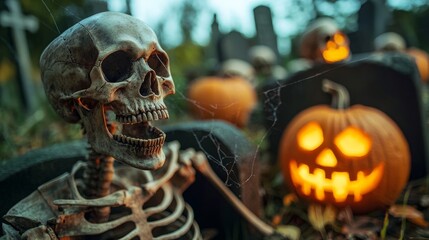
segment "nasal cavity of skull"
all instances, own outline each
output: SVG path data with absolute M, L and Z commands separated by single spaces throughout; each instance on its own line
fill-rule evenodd
M 120 82 L 125 80 L 129 78 L 131 74 L 132 66 L 133 62 L 129 54 L 123 51 L 117 51 L 112 53 L 105 58 L 102 63 L 102 70 L 105 77 L 106 81 L 111 82 Z
M 148 71 L 144 77 L 144 80 L 140 88 L 140 94 L 143 96 L 155 95 L 159 95 L 159 89 L 158 82 L 156 78 L 156 75 L 154 71 Z
M 159 52 L 153 52 L 147 60 L 147 62 L 150 68 L 155 71 L 156 75 L 162 77 L 169 77 L 168 63 L 168 58 L 166 55 Z

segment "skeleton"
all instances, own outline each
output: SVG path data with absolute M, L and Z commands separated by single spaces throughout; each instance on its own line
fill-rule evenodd
M 222 183 L 213 172 L 204 155 L 192 149 L 179 151 L 179 142 L 168 143 L 163 149 L 165 134 L 150 122 L 169 118 L 163 99 L 176 90 L 170 73 L 168 56 L 160 46 L 153 31 L 141 21 L 125 14 L 107 12 L 98 14 L 83 20 L 64 32 L 47 47 L 41 57 L 42 80 L 49 101 L 58 114 L 71 123 L 81 122 L 89 143 L 89 156 L 86 162 L 78 162 L 71 171 L 39 187 L 36 191 L 13 207 L 3 219 L 9 224 L 3 225 L 6 235 L 13 239 L 185 239 L 203 239 L 193 216 L 192 208 L 183 201 L 182 193 L 194 180 L 195 169 L 205 175 L 243 215 L 251 223 L 265 235 L 274 234 L 273 229 L 254 216 Z M 114 168 L 114 158 L 125 165 Z

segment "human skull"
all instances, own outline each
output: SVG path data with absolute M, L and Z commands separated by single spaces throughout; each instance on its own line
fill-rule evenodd
M 381 51 L 379 52 L 388 51 L 405 51 L 406 47 L 406 44 L 404 38 L 400 35 L 396 33 L 392 32 L 386 32 L 376 37 L 374 41 L 374 47 L 376 51 Z
M 156 127 L 151 126 L 151 121 L 169 118 L 163 99 L 169 94 L 173 94 L 175 90 L 173 80 L 170 72 L 168 55 L 161 47 L 154 32 L 143 22 L 131 16 L 125 14 L 112 12 L 104 12 L 92 16 L 74 25 L 52 41 L 42 54 L 40 62 L 43 85 L 49 101 L 58 114 L 71 123 L 82 122 L 88 137 L 88 142 L 96 152 L 114 157 L 119 161 L 140 169 L 157 169 L 163 165 L 165 158 L 162 148 L 166 135 Z

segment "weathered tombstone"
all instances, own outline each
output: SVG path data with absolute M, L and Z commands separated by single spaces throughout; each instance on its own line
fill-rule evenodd
M 9 9 L 9 12 L 4 11 L 0 13 L 0 24 L 4 27 L 10 27 L 12 30 L 14 45 L 15 50 L 17 54 L 16 58 L 18 69 L 18 81 L 21 98 L 23 106 L 28 112 L 32 112 L 36 107 L 36 100 L 37 100 L 31 76 L 31 64 L 28 46 L 25 34 L 25 30 L 32 32 L 38 31 L 38 20 L 33 16 L 23 16 L 20 5 L 17 0 L 6 0 L 6 4 Z
M 167 141 L 181 140 L 181 149 L 193 148 L 206 154 L 212 167 L 225 184 L 243 201 L 248 208 L 258 215 L 261 213 L 261 201 L 258 193 L 259 183 L 259 174 L 258 161 L 255 150 L 238 129 L 226 123 L 218 121 L 210 122 L 192 122 L 169 126 L 163 128 L 167 136 Z M 0 196 L 8 196 L 0 198 L 0 216 L 3 216 L 10 207 L 36 189 L 40 185 L 64 173 L 69 172 L 77 161 L 83 161 L 88 153 L 88 146 L 86 141 L 74 141 L 66 143 L 54 145 L 46 148 L 35 150 L 19 157 L 0 162 Z M 218 231 L 217 239 L 225 239 L 232 238 L 237 230 L 243 239 L 249 239 L 249 232 L 244 221 L 214 187 L 202 175 L 197 174 L 195 182 L 186 191 L 184 195 L 187 202 L 192 206 L 201 229 L 209 228 Z M 16 191 L 17 187 L 21 190 Z
M 374 50 L 374 46 L 373 42 L 376 37 L 386 31 L 387 25 L 390 17 L 388 8 L 387 8 L 385 0 L 369 0 L 363 3 L 358 13 L 358 31 L 349 34 L 351 51 L 354 53 L 362 53 L 371 52 Z
M 279 57 L 279 53 L 278 49 L 277 38 L 273 25 L 271 9 L 266 6 L 259 6 L 254 9 L 254 16 L 256 31 L 256 45 L 264 45 L 270 47 L 275 53 L 277 58 Z
M 164 128 L 167 135 L 167 141 L 180 140 L 181 144 L 181 149 L 194 148 L 205 153 L 213 169 L 222 180 L 243 202 L 252 212 L 259 216 L 262 212 L 262 205 L 258 190 L 260 181 L 258 159 L 256 150 L 239 130 L 231 125 L 220 121 L 201 121 L 179 124 Z M 216 239 L 252 239 L 246 226 L 246 223 L 242 219 L 214 186 L 201 175 L 197 173 L 195 182 L 184 193 L 185 200 L 193 207 L 197 221 L 202 229 L 215 229 L 220 232 Z
M 247 39 L 239 32 L 234 30 L 222 36 L 220 40 L 220 57 L 219 55 L 220 62 L 222 62 L 229 59 L 238 59 L 242 60 L 247 61 L 248 57 L 249 43 Z
M 321 64 L 307 70 L 296 73 L 285 80 L 265 87 L 263 100 L 266 114 L 265 125 L 269 134 L 270 151 L 273 161 L 277 160 L 278 145 L 284 130 L 292 119 L 300 112 L 312 106 L 321 104 L 330 105 L 330 96 L 321 90 L 322 79 L 329 79 L 346 87 L 350 94 L 350 105 L 359 104 L 376 108 L 387 114 L 400 127 L 408 142 L 412 159 L 410 180 L 426 177 L 428 170 L 428 145 L 426 119 L 422 104 L 421 93 L 421 82 L 415 65 L 410 57 L 397 53 L 381 54 L 355 56 L 348 64 Z

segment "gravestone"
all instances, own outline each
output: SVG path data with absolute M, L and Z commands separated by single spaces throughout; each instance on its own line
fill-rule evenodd
M 279 54 L 277 40 L 277 36 L 274 29 L 273 25 L 271 9 L 266 6 L 259 6 L 254 9 L 254 16 L 256 31 L 256 45 L 263 45 L 268 47 L 272 49 L 276 55 L 277 59 L 279 58 Z
M 386 0 L 369 0 L 363 3 L 358 13 L 358 30 L 355 32 L 349 34 L 351 52 L 356 53 L 363 53 L 372 52 L 374 49 L 374 39 L 379 35 L 386 31 L 388 22 L 390 18 L 389 11 L 386 4 Z
M 239 32 L 234 30 L 222 36 L 221 35 L 219 46 L 220 50 L 219 57 L 220 62 L 223 62 L 229 59 L 238 59 L 246 61 L 248 60 L 248 56 L 249 44 L 248 40 L 244 37 L 242 33 Z
M 205 122 L 192 122 L 165 127 L 163 129 L 167 136 L 167 141 L 179 140 L 182 150 L 192 147 L 199 151 L 203 151 L 208 157 L 209 162 L 214 170 L 231 191 L 241 199 L 249 209 L 260 216 L 261 210 L 261 203 L 258 191 L 259 187 L 259 177 L 258 160 L 255 155 L 255 150 L 238 129 L 226 123 L 219 121 Z M 78 161 L 83 161 L 88 153 L 86 141 L 80 140 L 56 145 L 32 151 L 22 156 L 0 162 L 0 202 L 0 217 L 4 215 L 12 206 L 35 190 L 42 184 L 66 172 L 70 172 L 74 164 Z M 238 230 L 241 239 L 252 239 L 244 234 L 250 234 L 245 222 L 226 201 L 214 187 L 201 175 L 197 173 L 195 182 L 185 191 L 184 196 L 187 202 L 192 206 L 197 221 L 201 229 L 208 228 L 218 229 L 219 235 L 214 239 L 231 239 Z
M 22 103 L 27 112 L 33 112 L 37 105 L 36 100 L 37 100 L 31 76 L 31 62 L 25 33 L 25 29 L 31 32 L 37 31 L 38 27 L 38 20 L 33 16 L 23 16 L 20 5 L 17 0 L 6 0 L 6 4 L 10 12 L 2 11 L 0 14 L 0 25 L 4 27 L 10 27 L 12 31 L 14 46 L 17 55 L 16 58 L 18 69 L 18 82 Z
M 350 94 L 350 105 L 359 104 L 376 108 L 388 115 L 401 129 L 409 145 L 411 156 L 411 169 L 410 180 L 422 178 L 428 174 L 428 158 L 427 119 L 423 110 L 421 94 L 422 87 L 416 67 L 411 58 L 399 53 L 380 54 L 355 56 L 349 63 L 327 64 L 318 65 L 310 69 L 296 73 L 283 81 L 273 84 L 264 87 L 264 99 L 266 116 L 265 125 L 269 134 L 270 153 L 273 161 L 277 161 L 278 146 L 284 130 L 292 119 L 300 112 L 310 107 L 321 104 L 330 105 L 331 97 L 321 90 L 322 80 L 327 79 L 338 83 L 346 87 Z
M 219 25 L 216 14 L 214 14 L 211 26 L 210 41 L 207 47 L 207 51 L 206 58 L 212 68 L 216 70 L 220 65 L 220 54 L 221 56 L 220 49 L 220 43 L 221 33 L 219 29 Z

